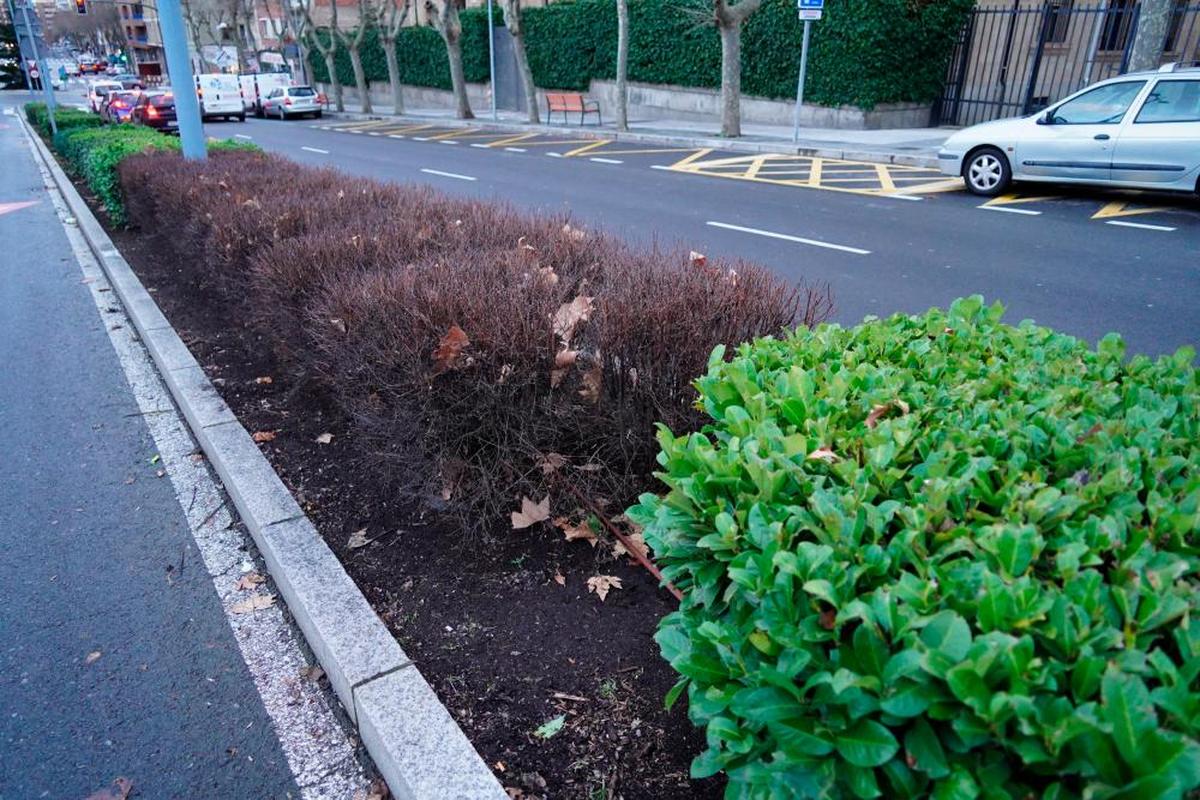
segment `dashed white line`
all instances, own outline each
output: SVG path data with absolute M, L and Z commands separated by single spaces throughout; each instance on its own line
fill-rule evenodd
M 1032 216 L 1042 215 L 1042 211 L 1037 211 L 1025 209 L 1011 208 L 1004 206 L 990 206 L 985 204 L 976 207 L 985 210 Z
M 660 170 L 670 171 L 674 171 L 672 167 L 667 165 L 651 165 L 651 169 Z
M 456 140 L 440 140 L 440 144 L 452 145 L 456 145 L 460 143 Z
M 504 149 L 509 152 L 524 153 L 528 151 L 524 148 L 510 147 L 505 147 Z
M 389 138 L 403 139 L 405 136 L 401 134 L 389 134 Z
M 371 136 L 382 136 L 383 134 L 379 132 L 373 131 L 368 131 L 367 134 Z
M 329 151 L 327 150 L 306 146 L 302 146 L 301 149 L 307 151 L 322 154 L 329 154 Z
M 622 164 L 625 163 L 621 160 L 598 157 L 592 157 L 588 159 L 593 162 L 611 164 Z
M 354 129 L 352 129 L 347 132 L 354 134 L 363 134 L 364 132 L 365 131 Z
M 243 139 L 247 140 L 251 140 L 252 138 L 251 136 L 243 134 L 235 134 L 235 138 Z
M 470 176 L 454 173 L 425 168 L 421 168 L 421 172 L 433 175 L 468 181 L 476 181 L 477 178 Z
M 560 158 L 564 157 L 562 153 L 554 152 L 549 152 L 545 154 L 550 157 Z
M 871 251 L 863 249 L 779 233 L 760 229 L 713 221 L 707 221 L 706 225 L 719 228 L 804 244 L 817 247 L 845 252 L 858 255 L 869 255 Z
M 470 146 L 474 148 L 488 149 L 490 145 L 478 143 L 472 143 Z
M 1109 220 L 1106 224 L 1117 226 L 1139 229 L 1167 232 L 1172 232 L 1177 229 L 1174 227 L 1132 222 Z
M 411 138 L 415 141 L 428 141 L 430 137 L 413 137 Z
M 923 201 L 925 198 L 918 196 L 902 194 L 886 194 L 882 196 L 894 199 L 910 201 Z

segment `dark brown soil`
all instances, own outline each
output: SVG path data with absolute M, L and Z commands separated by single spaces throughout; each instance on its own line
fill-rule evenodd
M 161 257 L 145 235 L 114 230 L 114 240 L 248 431 L 277 432 L 262 448 L 366 596 L 514 798 L 718 798 L 720 782 L 688 780 L 689 760 L 703 748 L 703 735 L 688 722 L 684 701 L 667 713 L 662 699 L 676 678 L 652 639 L 658 621 L 675 603 L 646 572 L 601 546 L 570 540 L 545 524 L 523 531 L 497 530 L 493 537 L 468 536 L 434 514 L 392 498 L 358 458 L 348 423 L 317 388 L 293 383 L 264 338 L 248 322 L 250 309 L 231 309 L 196 280 L 189 265 Z M 600 574 L 618 576 L 622 584 L 602 601 L 587 589 L 586 578 Z M 566 722 L 558 733 L 543 740 L 533 731 L 562 714 Z M 352 532 L 364 529 L 371 544 L 353 550 L 347 544 Z M 329 445 L 315 441 L 324 433 L 334 434 Z

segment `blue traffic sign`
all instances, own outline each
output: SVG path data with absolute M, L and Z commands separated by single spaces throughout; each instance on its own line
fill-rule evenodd
M 799 9 L 804 10 L 822 10 L 824 5 L 824 0 L 797 0 Z

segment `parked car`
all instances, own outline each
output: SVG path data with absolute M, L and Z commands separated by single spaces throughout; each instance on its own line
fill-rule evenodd
M 274 89 L 263 101 L 263 110 L 264 116 L 276 116 L 281 120 L 294 116 L 299 116 L 309 114 L 318 119 L 322 116 L 322 104 L 316 91 L 310 86 L 291 86 Z
M 197 95 L 199 100 L 202 119 L 206 120 L 218 117 L 227 119 L 236 118 L 240 121 L 244 121 L 246 116 L 239 81 L 236 75 L 220 73 L 199 74 L 195 78 Z
M 136 89 L 140 90 L 146 88 L 140 76 L 129 73 L 119 73 L 113 77 L 114 81 L 121 83 L 124 88 L 132 90 Z
M 277 88 L 285 88 L 291 84 L 291 74 L 280 72 L 278 73 L 250 73 L 239 76 L 240 85 L 245 109 L 259 117 L 264 116 L 263 102 L 268 95 Z
M 100 113 L 103 102 L 107 99 L 109 93 L 116 91 L 120 91 L 124 88 L 119 82 L 103 80 L 105 81 L 93 81 L 89 86 L 88 91 L 85 96 L 87 98 L 90 110 L 95 113 Z
M 1200 193 L 1200 68 L 1181 68 L 1170 64 L 1155 72 L 1131 73 L 1096 83 L 1031 116 L 979 124 L 950 135 L 938 155 L 943 173 L 963 177 L 970 193 L 991 197 L 1003 193 L 1014 180 L 1102 185 L 1116 187 Z
M 174 95 L 168 92 L 145 92 L 139 94 L 137 100 L 132 109 L 130 121 L 136 124 L 153 128 L 163 132 L 177 133 L 178 124 L 175 106 Z
M 133 107 L 137 102 L 140 92 L 132 91 L 114 91 L 109 93 L 100 113 L 104 117 L 106 122 L 117 124 L 129 122 L 131 118 Z

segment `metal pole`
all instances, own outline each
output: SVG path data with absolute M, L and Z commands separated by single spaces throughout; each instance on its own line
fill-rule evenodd
M 24 0 L 21 7 L 26 30 L 35 62 L 39 72 L 39 78 L 46 101 L 47 108 L 52 134 L 56 135 L 58 131 L 55 116 L 55 103 L 52 86 L 49 80 L 46 66 L 41 57 L 37 43 L 37 38 L 31 25 L 28 9 L 30 0 Z
M 191 66 L 179 0 L 158 0 L 159 22 L 163 38 L 163 46 L 174 96 L 183 154 L 188 160 L 205 160 L 206 148 L 194 77 Z
M 810 36 L 811 20 L 804 20 L 801 60 L 799 71 L 796 104 L 794 114 L 793 143 L 797 143 L 799 138 L 801 111 L 804 98 L 804 92 Z
M 490 102 L 492 119 L 496 120 L 498 117 L 496 91 L 495 68 L 494 32 L 493 15 L 493 0 L 487 0 L 487 13 L 489 57 Z
M 28 63 L 29 59 L 25 54 L 25 49 L 19 32 L 17 31 L 16 24 L 17 19 L 13 0 L 7 0 L 10 18 L 12 21 L 16 35 L 18 46 L 18 56 L 20 60 L 22 74 L 25 79 L 27 90 L 29 92 L 31 100 L 34 99 L 32 84 L 29 74 Z

